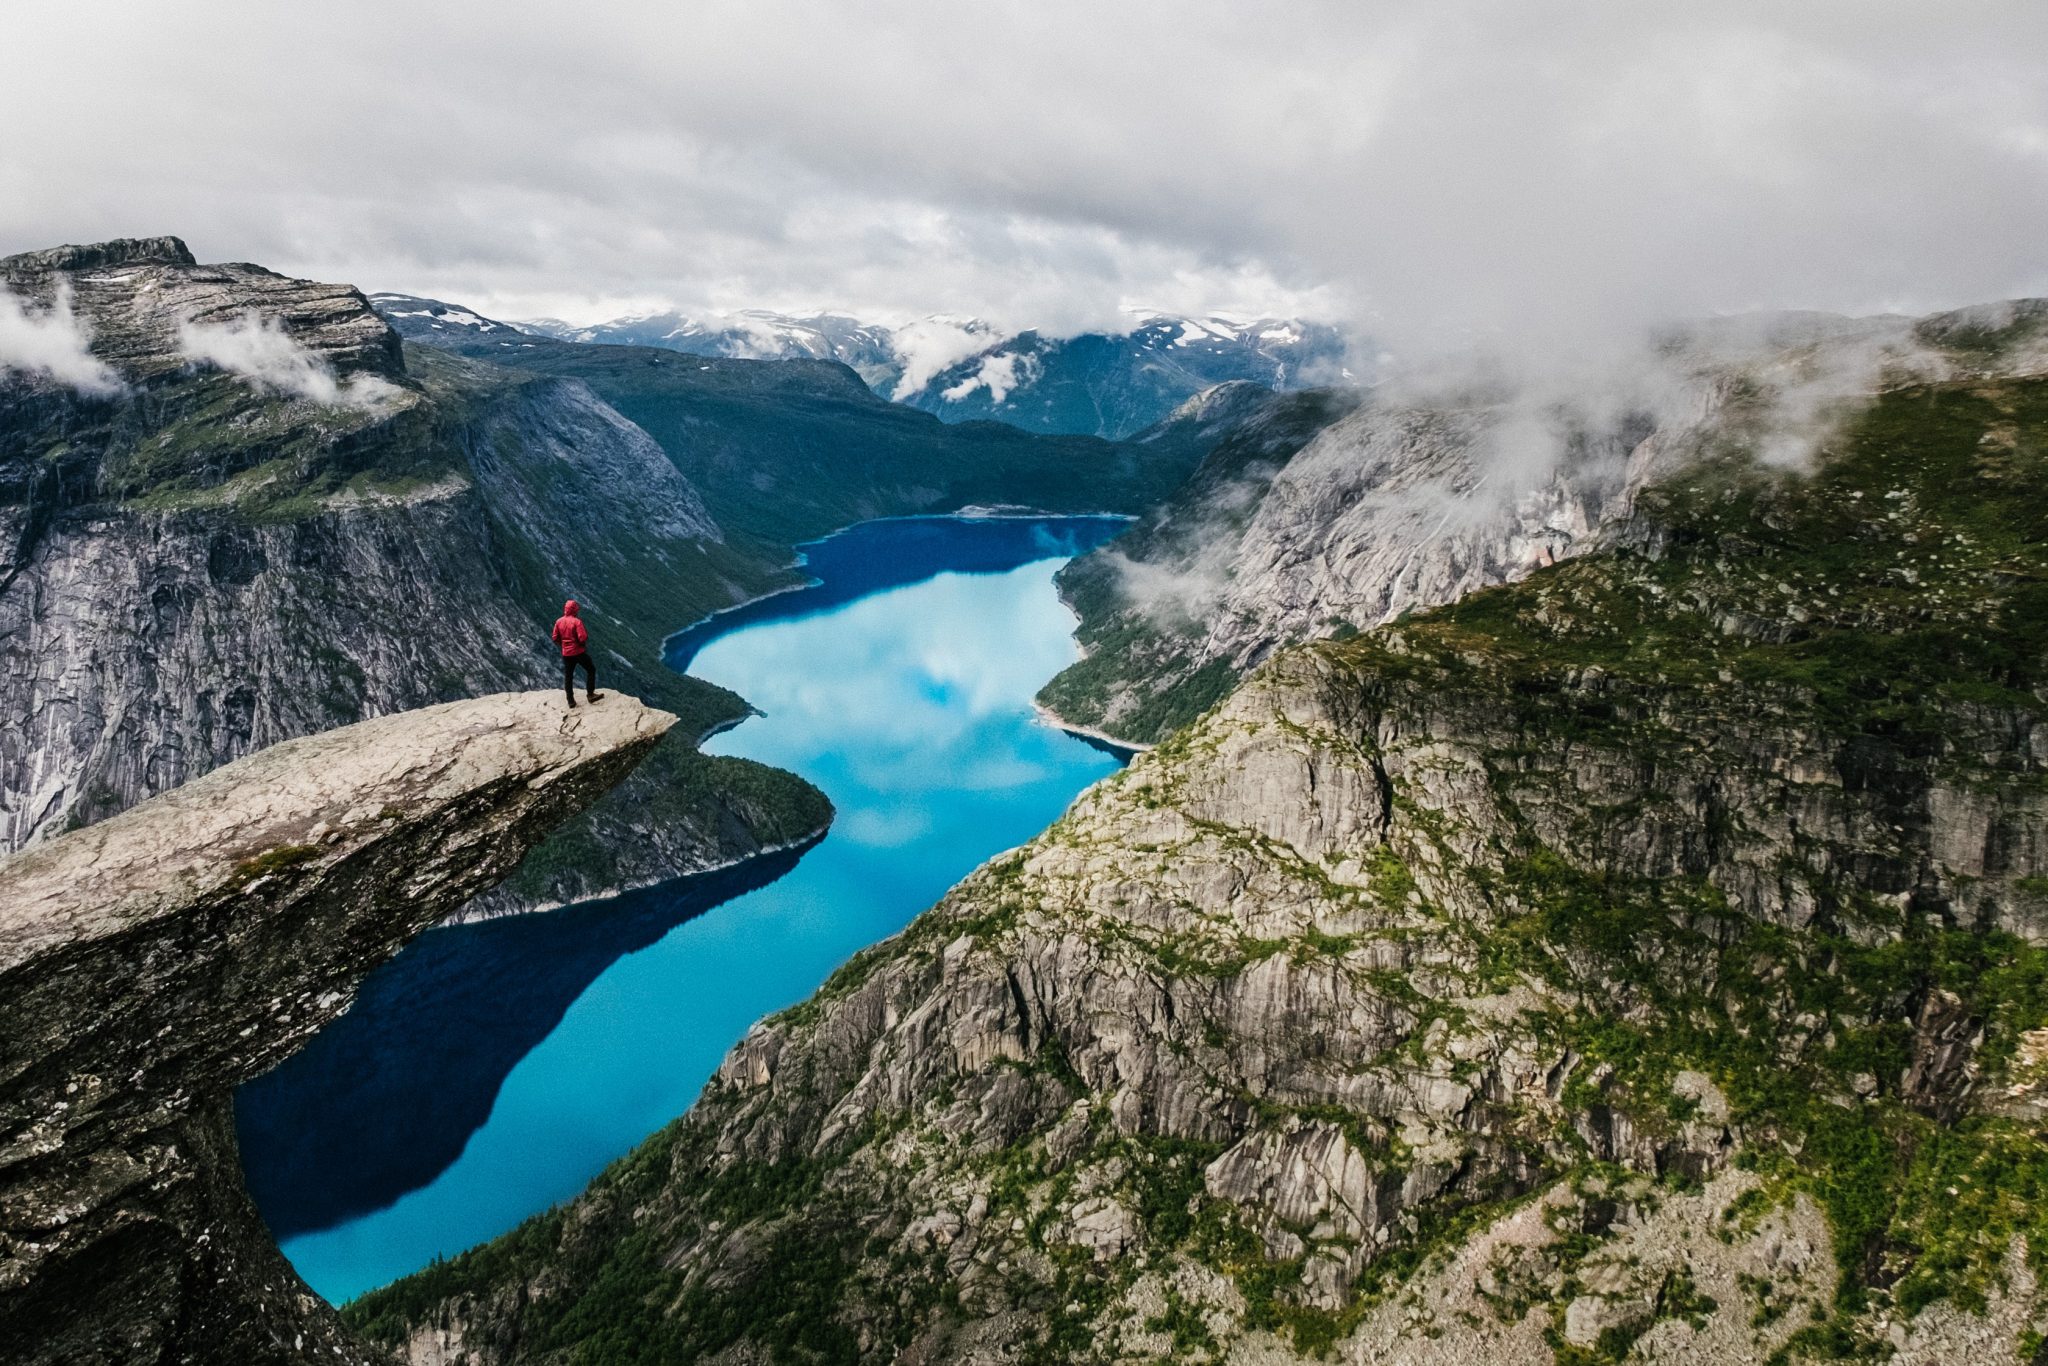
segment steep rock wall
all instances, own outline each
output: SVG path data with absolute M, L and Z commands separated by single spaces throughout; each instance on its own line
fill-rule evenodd
M 1700 325 L 1667 338 L 1618 374 L 1598 373 L 1541 387 L 1476 381 L 1425 398 L 1379 393 L 1352 414 L 1191 481 L 1136 534 L 1063 570 L 1061 587 L 1083 617 L 1080 634 L 1092 655 L 1047 686 L 1041 700 L 1066 719 L 1133 741 L 1152 742 L 1190 719 L 1274 650 L 1290 643 L 1360 632 L 1599 547 L 1628 519 L 1633 493 L 1662 472 L 1733 443 L 1760 450 L 1782 468 L 1806 468 L 1855 412 L 1886 386 L 1919 380 L 2032 376 L 2048 368 L 2048 304 L 2031 299 L 1915 319 L 1787 315 Z

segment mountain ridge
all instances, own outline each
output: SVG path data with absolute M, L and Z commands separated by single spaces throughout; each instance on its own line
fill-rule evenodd
M 994 420 L 1045 434 L 1129 438 L 1165 419 L 1179 403 L 1218 383 L 1249 381 L 1280 390 L 1353 382 L 1347 359 L 1354 348 L 1329 324 L 1287 319 L 1242 320 L 1134 312 L 1126 329 L 1056 335 L 1033 329 L 1008 334 L 980 320 L 937 316 L 892 328 L 829 312 L 794 316 L 766 310 L 698 317 L 671 311 L 635 315 L 584 327 L 549 319 L 490 325 L 573 343 L 640 346 L 726 359 L 812 359 L 843 363 L 879 394 L 950 421 Z M 452 310 L 476 319 L 472 311 L 415 296 L 379 294 L 372 299 L 408 335 L 423 341 L 440 328 L 423 320 Z

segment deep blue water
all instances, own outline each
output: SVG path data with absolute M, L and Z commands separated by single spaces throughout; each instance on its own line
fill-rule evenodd
M 870 522 L 806 547 L 816 586 L 752 604 L 681 632 L 667 644 L 670 664 L 737 690 L 763 712 L 705 747 L 796 770 L 824 789 L 838 810 L 831 833 L 809 849 L 596 903 L 426 933 L 366 981 L 356 1006 L 286 1064 L 238 1094 L 238 1120 L 248 1185 L 294 1264 L 315 1289 L 336 1303 L 489 1238 L 578 1192 L 602 1167 L 688 1107 L 730 1045 L 759 1017 L 803 999 L 850 954 L 897 931 L 975 865 L 1041 831 L 1081 789 L 1117 766 L 1112 753 L 1037 722 L 1029 699 L 1075 656 L 1071 617 L 1056 599 L 1051 576 L 1065 559 L 1114 535 L 1124 523 L 1110 518 L 992 519 L 918 518 Z

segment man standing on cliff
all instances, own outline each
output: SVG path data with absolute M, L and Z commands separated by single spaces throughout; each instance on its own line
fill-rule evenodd
M 586 677 L 586 700 L 594 703 L 603 696 L 595 690 L 595 668 L 588 652 L 589 632 L 581 620 L 578 602 L 572 599 L 565 602 L 562 615 L 553 627 L 552 639 L 560 648 L 563 667 L 563 684 L 568 706 L 573 709 L 577 705 L 573 693 L 574 672 L 580 666 Z

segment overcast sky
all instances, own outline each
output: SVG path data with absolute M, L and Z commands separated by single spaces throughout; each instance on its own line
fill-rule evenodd
M 2048 291 L 2048 4 L 1801 0 L 1760 3 L 1190 3 L 559 3 L 353 0 L 319 4 L 8 0 L 0 10 L 0 251 L 171 231 L 205 260 L 251 259 L 287 272 L 454 299 L 502 316 L 552 314 L 583 322 L 642 308 L 826 307 L 890 319 L 941 311 L 1066 331 L 1113 321 L 1120 306 L 1336 317 L 1407 345 L 1502 329 L 1542 346 L 1669 316 L 1783 307 L 1915 310 Z

